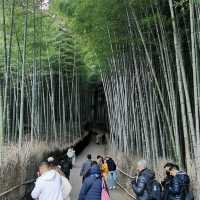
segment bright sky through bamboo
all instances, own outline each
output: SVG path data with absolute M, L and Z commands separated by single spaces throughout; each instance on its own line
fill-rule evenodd
M 41 9 L 44 10 L 48 10 L 49 6 L 49 0 L 45 0 L 42 2 Z

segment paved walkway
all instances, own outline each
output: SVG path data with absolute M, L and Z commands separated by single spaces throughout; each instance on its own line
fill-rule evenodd
M 71 200 L 77 200 L 81 186 L 82 179 L 81 178 L 79 175 L 80 173 L 80 169 L 82 165 L 83 162 L 85 161 L 87 154 L 91 153 L 93 159 L 96 159 L 96 156 L 100 154 L 101 155 L 105 155 L 105 146 L 101 145 L 97 145 L 92 143 L 88 145 L 84 150 L 77 158 L 75 166 L 72 170 L 71 173 L 70 177 L 70 181 L 72 185 L 73 189 L 72 188 Z M 118 190 L 111 191 L 111 200 L 129 200 L 125 193 L 118 188 L 116 189 Z

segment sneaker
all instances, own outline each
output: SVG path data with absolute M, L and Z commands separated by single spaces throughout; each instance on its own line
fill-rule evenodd
M 116 186 L 113 186 L 113 189 L 116 189 Z
M 112 190 L 112 187 L 109 187 L 109 190 Z

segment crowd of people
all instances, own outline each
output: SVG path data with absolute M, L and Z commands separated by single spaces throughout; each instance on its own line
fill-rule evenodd
M 137 167 L 138 173 L 134 180 L 132 182 L 132 187 L 134 192 L 137 196 L 137 200 L 194 200 L 194 196 L 193 195 L 191 191 L 190 193 L 190 179 L 186 172 L 182 171 L 179 170 L 179 166 L 175 164 L 170 162 L 166 163 L 164 167 L 166 173 L 166 177 L 165 178 L 161 183 L 161 184 L 156 180 L 155 176 L 155 172 L 149 169 L 148 168 L 146 160 L 142 160 L 137 163 Z
M 81 167 L 80 176 L 82 176 L 82 185 L 78 200 L 109 200 L 109 190 L 116 189 L 117 169 L 115 162 L 110 156 L 106 156 L 104 159 L 102 156 L 98 155 L 96 161 L 94 159 L 92 162 L 92 158 L 91 154 L 88 154 L 86 160 Z
M 131 182 L 133 191 L 136 195 L 136 200 L 193 200 L 194 198 L 192 192 L 190 192 L 190 179 L 186 172 L 179 170 L 179 166 L 173 163 L 169 162 L 164 166 L 166 177 L 160 184 L 156 179 L 155 172 L 148 168 L 146 160 L 140 160 L 137 164 L 137 174 Z M 42 200 L 70 200 L 70 195 L 72 188 L 70 181 L 70 171 L 75 163 L 75 151 L 70 147 L 62 162 L 57 162 L 53 157 L 49 157 L 47 160 L 40 163 L 38 173 L 38 177 L 31 195 L 33 199 Z M 99 154 L 96 159 L 92 159 L 92 155 L 88 154 L 86 159 L 82 165 L 80 172 L 80 176 L 82 177 L 82 184 L 79 195 L 78 200 L 110 200 L 109 191 L 116 189 L 117 173 L 117 167 L 115 161 L 109 156 L 104 157 Z
M 47 160 L 40 163 L 37 174 L 38 178 L 36 179 L 35 186 L 31 194 L 32 198 L 38 200 L 70 200 L 70 195 L 72 188 L 70 181 L 70 171 L 75 163 L 75 152 L 73 148 L 69 148 L 67 153 L 64 157 L 60 162 L 56 161 L 51 155 Z M 96 160 L 92 160 L 91 154 L 88 154 L 86 160 L 83 164 L 81 168 L 80 175 L 82 178 L 82 184 L 79 195 L 78 200 L 109 200 L 109 189 L 116 189 L 116 165 L 112 158 L 107 155 L 104 159 L 101 155 L 97 156 Z
M 75 152 L 72 147 L 70 147 L 67 152 L 67 153 L 64 157 L 60 162 L 55 160 L 56 159 L 51 156 L 46 160 L 41 162 L 39 165 L 37 174 L 38 178 L 36 179 L 35 186 L 31 194 L 32 198 L 38 200 L 70 200 L 70 195 L 72 188 L 72 187 L 69 181 L 70 177 L 70 171 L 75 163 Z

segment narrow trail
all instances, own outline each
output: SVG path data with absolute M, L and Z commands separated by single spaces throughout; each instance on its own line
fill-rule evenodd
M 85 161 L 87 154 L 91 153 L 92 155 L 92 159 L 96 159 L 96 156 L 100 154 L 101 155 L 105 155 L 106 151 L 105 150 L 105 146 L 103 145 L 97 145 L 94 143 L 90 143 L 77 158 L 76 161 L 76 163 L 74 167 L 71 172 L 70 179 L 71 184 L 73 189 L 72 190 L 71 199 L 73 200 L 77 200 L 81 186 L 82 180 L 79 174 L 80 174 L 80 169 L 82 165 L 83 162 Z M 118 189 L 111 191 L 111 200 L 128 200 L 130 199 L 120 188 L 116 188 Z

